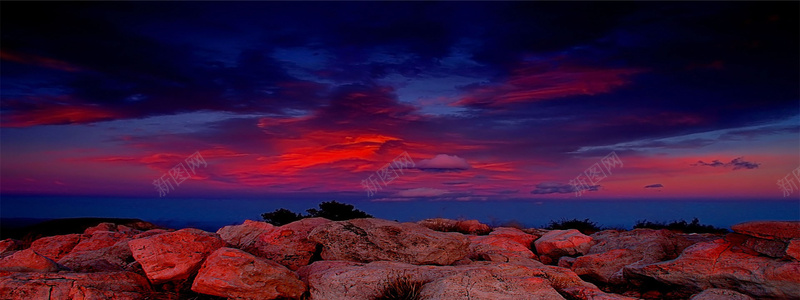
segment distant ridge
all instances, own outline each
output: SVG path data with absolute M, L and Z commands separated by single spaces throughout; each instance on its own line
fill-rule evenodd
M 31 224 L 32 219 L 4 220 L 0 225 L 0 239 L 14 238 L 15 239 L 22 239 L 28 236 L 36 238 L 40 237 L 78 233 L 83 233 L 87 228 L 92 227 L 105 222 L 123 225 L 144 231 L 161 227 L 140 219 L 130 218 L 111 218 L 85 217 L 83 218 L 67 218 L 47 220 L 30 225 L 24 224 Z

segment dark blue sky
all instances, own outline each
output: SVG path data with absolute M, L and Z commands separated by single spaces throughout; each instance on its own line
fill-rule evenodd
M 591 188 L 585 197 L 721 197 L 780 198 L 783 194 L 775 183 L 800 165 L 800 126 L 798 2 L 590 2 L 299 2 L 132 2 L 2 3 L 1 88 L 2 194 L 158 196 L 152 182 L 198 151 L 208 165 L 170 193 L 169 197 L 280 195 L 299 195 L 326 200 L 336 196 L 382 201 L 527 199 L 574 196 L 567 183 L 613 150 L 625 165 Z M 418 165 L 373 195 L 366 192 L 361 182 L 405 151 Z

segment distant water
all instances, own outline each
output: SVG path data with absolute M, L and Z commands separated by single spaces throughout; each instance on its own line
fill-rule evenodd
M 551 220 L 570 219 L 589 219 L 601 226 L 630 229 L 637 220 L 664 221 L 699 218 L 701 223 L 727 228 L 736 223 L 755 220 L 800 220 L 800 200 L 690 200 L 559 200 L 482 201 L 470 202 L 436 201 L 389 202 L 339 201 L 350 204 L 379 218 L 402 221 L 416 221 L 433 217 L 476 219 L 491 225 L 499 225 L 513 220 L 529 227 L 540 227 Z M 280 208 L 286 208 L 296 212 L 303 212 L 309 208 L 315 208 L 320 200 L 217 199 L 72 197 L 25 196 L 4 196 L 0 200 L 0 218 L 39 218 L 44 219 L 78 217 L 100 217 L 137 218 L 172 228 L 192 227 L 213 231 L 223 226 L 242 223 L 245 219 L 260 220 L 260 214 Z

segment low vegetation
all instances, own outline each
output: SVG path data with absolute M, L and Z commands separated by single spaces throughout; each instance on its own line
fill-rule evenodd
M 699 218 L 695 218 L 690 222 L 683 220 L 677 221 L 673 221 L 669 223 L 661 222 L 653 222 L 645 220 L 639 220 L 633 227 L 634 229 L 638 228 L 661 229 L 665 229 L 687 233 L 725 233 L 729 232 L 727 229 L 715 227 L 711 225 L 700 224 Z
M 410 276 L 402 276 L 392 280 L 385 282 L 380 295 L 374 298 L 374 300 L 422 300 L 421 291 L 426 282 L 412 279 Z
M 335 201 L 328 202 L 323 202 L 318 205 L 320 209 L 308 209 L 305 215 L 293 212 L 283 208 L 278 209 L 272 212 L 261 214 L 262 218 L 267 222 L 276 226 L 280 226 L 299 220 L 306 218 L 311 218 L 320 217 L 335 221 L 340 221 L 361 218 L 371 218 L 373 216 L 355 208 L 353 205 L 342 203 Z
M 560 221 L 551 220 L 549 224 L 543 228 L 546 229 L 555 230 L 576 229 L 582 233 L 588 235 L 602 230 L 596 223 L 591 221 L 588 219 L 581 220 L 577 219 L 573 219 L 569 220 L 565 219 L 561 219 Z

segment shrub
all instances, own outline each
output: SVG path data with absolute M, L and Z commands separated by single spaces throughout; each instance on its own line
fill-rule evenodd
M 281 226 L 301 219 L 307 217 L 293 212 L 284 208 L 281 208 L 269 213 L 265 213 L 261 215 L 266 222 L 276 226 Z
M 334 201 L 323 202 L 318 205 L 320 209 L 307 209 L 308 215 L 304 215 L 296 213 L 284 208 L 281 208 L 269 213 L 264 213 L 261 215 L 264 220 L 265 221 L 276 226 L 280 226 L 306 218 L 320 217 L 335 221 L 348 220 L 358 218 L 371 218 L 372 216 L 360 210 L 354 209 L 353 205 L 341 203 Z
M 638 228 L 661 229 L 665 229 L 687 233 L 727 233 L 729 230 L 722 228 L 718 228 L 711 225 L 704 225 L 700 223 L 698 218 L 694 218 L 691 222 L 686 222 L 685 220 L 673 221 L 670 223 L 656 222 L 652 222 L 644 220 L 639 220 L 633 227 L 634 229 Z
M 575 219 L 569 220 L 564 219 L 557 221 L 551 220 L 549 224 L 543 228 L 547 229 L 556 230 L 572 229 L 576 229 L 584 234 L 592 234 L 601 230 L 594 221 L 592 222 L 588 219 L 581 220 Z
M 323 202 L 318 205 L 320 209 L 309 209 L 306 211 L 310 214 L 305 217 L 319 217 L 328 219 L 334 221 L 339 221 L 360 218 L 372 218 L 372 216 L 360 210 L 354 209 L 353 205 L 341 203 L 334 201 Z
M 374 298 L 376 300 L 419 300 L 423 299 L 421 296 L 421 291 L 426 282 L 418 280 L 414 280 L 408 276 L 402 276 L 384 283 L 384 285 L 380 295 Z

